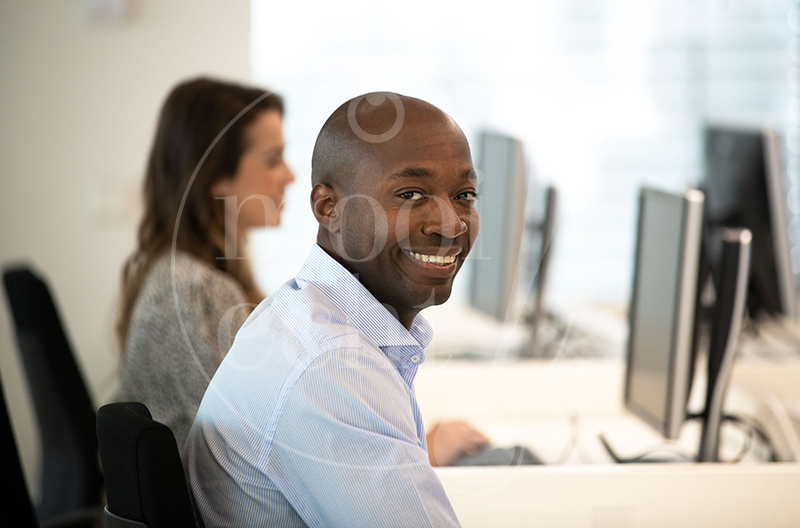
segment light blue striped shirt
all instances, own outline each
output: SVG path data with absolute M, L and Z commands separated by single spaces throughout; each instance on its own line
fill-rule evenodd
M 418 314 L 409 331 L 350 273 L 316 244 L 299 274 L 256 308 L 237 334 L 232 347 L 208 386 L 182 455 L 196 506 L 207 527 L 317 527 L 458 526 L 457 518 L 428 459 L 425 433 L 412 383 L 433 334 L 428 323 Z

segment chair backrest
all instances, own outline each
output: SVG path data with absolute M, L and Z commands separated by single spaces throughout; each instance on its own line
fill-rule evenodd
M 2 461 L 4 486 L 3 496 L 3 515 L 7 520 L 14 519 L 15 525 L 21 528 L 29 528 L 38 527 L 38 521 L 28 491 L 21 464 L 8 409 L 2 387 L 2 380 L 0 379 L 0 426 L 0 445 L 3 451 L 0 457 Z
M 97 415 L 97 432 L 101 461 L 106 484 L 107 508 L 107 526 L 147 526 L 151 528 L 171 527 L 178 528 L 195 526 L 194 514 L 182 464 L 174 435 L 167 426 L 153 420 L 146 406 L 137 402 L 107 404 L 99 409 Z
M 55 305 L 46 284 L 29 269 L 22 267 L 4 270 L 3 276 L 6 294 L 14 321 L 18 348 L 33 402 L 41 440 L 42 463 L 41 492 L 37 507 L 38 517 L 43 522 L 58 515 L 100 504 L 103 486 L 102 477 L 97 461 L 97 444 L 94 426 L 96 417 L 94 407 L 70 346 Z

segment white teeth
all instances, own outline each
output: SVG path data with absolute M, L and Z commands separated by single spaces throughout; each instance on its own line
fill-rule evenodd
M 438 265 L 449 265 L 455 261 L 455 255 L 449 256 L 444 256 L 428 255 L 420 254 L 409 251 L 406 253 L 417 260 L 424 262 L 429 262 L 434 263 Z

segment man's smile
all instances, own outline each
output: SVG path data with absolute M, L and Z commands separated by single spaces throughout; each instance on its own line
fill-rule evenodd
M 433 254 L 418 253 L 411 251 L 404 251 L 405 254 L 421 262 L 430 263 L 441 266 L 445 266 L 454 263 L 457 255 L 452 255 L 440 256 Z
M 406 257 L 404 260 L 411 264 L 411 269 L 418 274 L 420 273 L 428 277 L 443 279 L 449 279 L 454 276 L 458 268 L 458 254 L 442 256 L 428 253 L 419 253 L 408 250 L 402 250 L 403 255 Z

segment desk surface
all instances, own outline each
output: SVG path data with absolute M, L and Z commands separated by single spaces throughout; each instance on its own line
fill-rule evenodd
M 414 383 L 425 422 L 450 419 L 465 419 L 484 431 L 496 444 L 522 443 L 532 448 L 546 463 L 561 459 L 562 465 L 513 468 L 442 468 L 437 470 L 463 526 L 625 527 L 692 526 L 705 527 L 800 526 L 800 509 L 794 505 L 800 489 L 800 464 L 653 464 L 613 465 L 595 438 L 602 431 L 624 456 L 661 442 L 657 434 L 622 408 L 623 360 L 618 358 L 601 360 L 527 360 L 495 364 L 491 362 L 433 362 L 422 366 Z M 789 397 L 799 393 L 800 360 L 779 362 L 739 362 L 734 369 L 728 406 L 757 412 L 752 395 L 781 389 Z M 570 416 L 580 417 L 580 441 L 565 460 L 561 458 L 570 441 Z M 686 427 L 678 447 L 691 451 L 699 431 Z
M 507 528 L 539 526 L 551 528 L 662 528 L 755 528 L 800 527 L 800 509 L 796 505 L 800 490 L 800 468 L 794 464 L 773 464 L 766 467 L 700 464 L 692 465 L 650 465 L 619 466 L 488 468 L 441 468 L 436 471 L 464 528 L 495 526 Z

